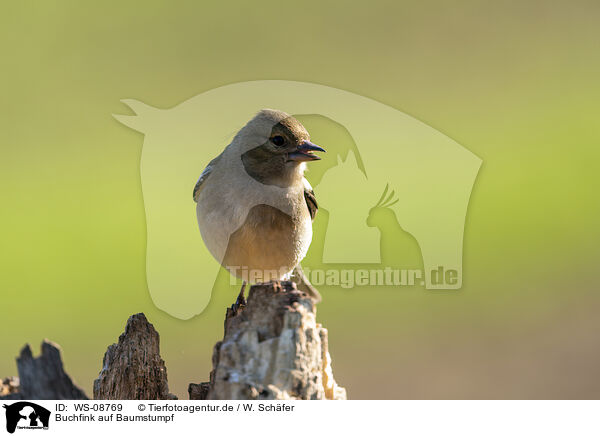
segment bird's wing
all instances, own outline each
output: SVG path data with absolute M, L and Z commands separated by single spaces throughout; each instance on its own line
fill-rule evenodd
M 318 208 L 318 204 L 313 190 L 311 186 L 307 180 L 303 178 L 304 186 L 304 195 L 305 201 L 307 206 L 312 220 L 315 218 Z
M 218 162 L 223 154 L 220 154 L 209 163 L 203 171 L 200 176 L 194 188 L 193 193 L 194 202 L 198 202 L 198 198 L 201 191 L 202 185 L 209 177 L 214 167 Z

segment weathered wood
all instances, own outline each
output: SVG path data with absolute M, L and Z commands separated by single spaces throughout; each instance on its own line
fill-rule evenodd
M 191 384 L 189 389 L 190 399 L 232 399 L 236 400 L 259 399 L 346 399 L 346 391 L 335 382 L 331 368 L 331 358 L 328 351 L 327 330 L 316 322 L 316 311 L 314 299 L 298 290 L 294 282 L 272 282 L 253 286 L 250 290 L 247 304 L 239 308 L 229 308 L 226 315 L 224 339 L 215 345 L 213 353 L 213 370 L 210 376 L 210 382 L 199 385 Z
M 0 399 L 6 400 L 21 399 L 22 398 L 19 392 L 20 385 L 20 381 L 18 377 L 7 377 L 0 381 Z
M 41 345 L 41 355 L 34 359 L 29 343 L 25 345 L 16 360 L 19 378 L 7 378 L 3 380 L 0 389 L 0 399 L 47 400 L 60 400 L 87 399 L 85 392 L 75 385 L 64 369 L 59 346 L 45 339 Z
M 138 313 L 130 317 L 127 322 L 124 333 L 120 335 L 118 342 L 108 347 L 103 360 L 103 367 L 98 377 L 95 381 L 93 391 L 94 399 L 104 399 L 108 400 L 125 399 L 148 400 L 164 400 L 177 399 L 174 395 L 169 393 L 167 378 L 167 371 L 163 360 L 160 355 L 159 336 L 152 324 L 150 324 L 143 313 Z
M 210 383 L 208 382 L 203 382 L 198 384 L 190 383 L 188 388 L 189 400 L 206 400 L 208 395 Z
M 327 330 L 316 322 L 315 299 L 298 289 L 294 282 L 273 282 L 252 286 L 247 303 L 239 307 L 227 308 L 224 338 L 213 347 L 213 367 L 209 382 L 188 385 L 189 399 L 346 399 L 346 390 L 337 385 L 333 376 L 328 348 Z M 146 400 L 177 399 L 169 391 L 165 364 L 160 355 L 159 335 L 142 313 L 130 316 L 117 344 L 109 346 L 103 360 L 103 368 L 94 383 L 94 399 L 142 399 Z M 28 344 L 23 348 L 17 362 L 20 379 L 8 378 L 0 381 L 0 399 L 13 400 L 29 399 L 34 400 L 87 399 L 85 393 L 76 386 L 64 370 L 58 346 L 48 341 L 43 341 L 41 355 L 35 359 Z

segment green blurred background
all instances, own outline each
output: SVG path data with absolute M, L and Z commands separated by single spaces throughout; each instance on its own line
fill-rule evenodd
M 335 377 L 353 399 L 418 398 L 600 398 L 600 298 L 597 285 L 600 232 L 598 190 L 600 127 L 600 4 L 594 1 L 418 2 L 370 2 L 360 7 L 344 2 L 246 2 L 242 3 L 204 2 L 10 2 L 0 5 L 0 82 L 1 303 L 0 376 L 16 375 L 14 357 L 26 341 L 36 349 L 44 336 L 62 345 L 66 369 L 90 396 L 107 345 L 116 341 L 129 314 L 143 311 L 161 334 L 161 353 L 167 364 L 170 389 L 184 399 L 189 382 L 207 381 L 213 344 L 221 338 L 225 306 L 234 301 L 235 289 L 228 287 L 214 295 L 206 311 L 188 322 L 173 318 L 153 307 L 145 281 L 145 219 L 138 164 L 144 137 L 113 120 L 111 113 L 127 113 L 119 99 L 136 98 L 156 107 L 169 108 L 201 92 L 230 83 L 260 79 L 282 79 L 322 83 L 372 98 L 409 114 L 449 136 L 484 160 L 470 202 L 465 232 L 463 286 L 460 291 L 379 288 L 325 289 L 318 319 L 329 329 Z

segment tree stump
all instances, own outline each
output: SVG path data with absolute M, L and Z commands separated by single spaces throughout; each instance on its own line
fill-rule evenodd
M 45 339 L 41 345 L 41 355 L 34 359 L 29 343 L 24 346 L 16 360 L 19 377 L 12 377 L 4 379 L 0 386 L 0 399 L 13 400 L 71 400 L 88 399 L 83 390 L 76 386 L 64 369 L 59 346 Z
M 104 356 L 102 369 L 98 377 L 94 382 L 93 392 L 94 399 L 113 400 L 172 400 L 178 398 L 168 392 L 167 371 L 163 360 L 160 355 L 159 336 L 153 325 L 149 323 L 143 313 L 138 313 L 130 317 L 127 322 L 124 333 L 120 335 L 118 343 L 109 346 Z
M 243 306 L 227 308 L 224 338 L 213 347 L 213 366 L 209 382 L 188 385 L 189 399 L 226 399 L 237 400 L 260 399 L 346 399 L 346 390 L 338 385 L 333 376 L 326 329 L 316 322 L 315 300 L 297 288 L 296 282 L 283 281 L 251 286 L 247 303 Z M 104 356 L 102 369 L 93 386 L 93 399 L 112 400 L 130 399 L 145 400 L 177 400 L 169 391 L 165 364 L 160 355 L 159 335 L 143 314 L 131 315 L 117 343 L 109 346 Z M 19 376 L 0 380 L 0 400 L 48 400 L 87 399 L 85 393 L 76 386 L 64 370 L 58 346 L 45 339 L 40 357 L 34 358 L 29 345 L 24 346 L 17 360 Z M 309 293 L 318 297 L 318 292 Z
M 316 312 L 314 300 L 304 293 L 298 290 L 295 283 L 284 281 L 255 285 L 251 287 L 246 305 L 237 309 L 233 306 L 227 310 L 224 339 L 215 345 L 213 353 L 213 367 L 209 383 L 189 384 L 190 399 L 229 400 L 272 399 L 346 399 L 346 391 L 335 382 L 331 366 L 331 358 L 328 351 L 327 330 L 316 322 Z

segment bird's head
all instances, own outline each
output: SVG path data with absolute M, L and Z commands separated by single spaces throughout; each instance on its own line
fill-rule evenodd
M 310 135 L 302 124 L 292 116 L 280 111 L 266 109 L 261 111 L 240 130 L 233 142 L 238 145 L 244 166 L 249 175 L 263 183 L 284 186 L 302 177 L 306 162 L 321 159 L 314 151 L 326 152 L 323 148 L 314 144 L 310 141 Z

